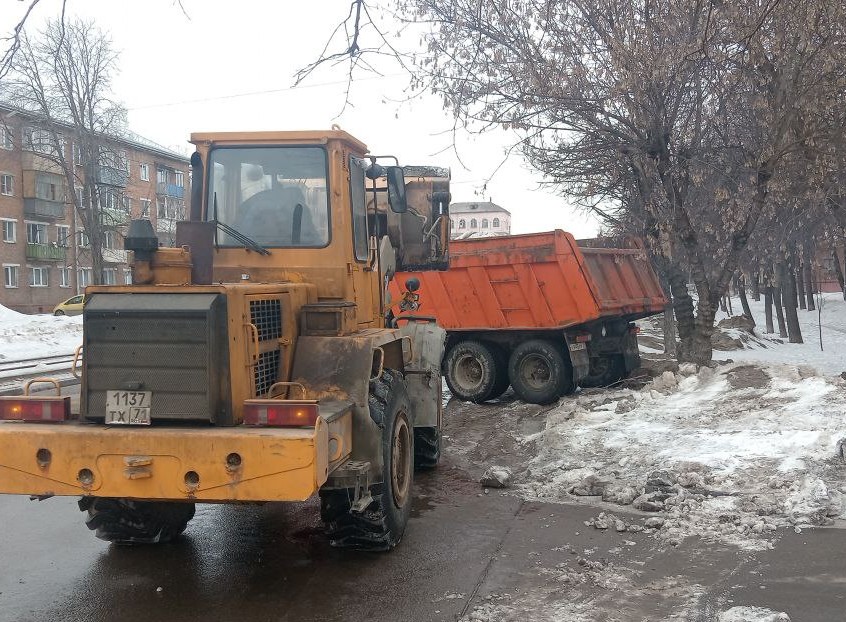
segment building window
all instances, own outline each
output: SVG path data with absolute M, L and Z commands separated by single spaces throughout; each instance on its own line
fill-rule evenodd
M 16 220 L 2 219 L 2 238 L 3 242 L 12 243 L 16 242 Z
M 19 265 L 10 265 L 4 264 L 4 270 L 5 288 L 18 288 L 18 273 Z
M 6 174 L 2 174 L 0 177 L 0 194 L 9 196 L 13 195 L 14 189 L 14 179 L 12 175 Z
M 57 225 L 57 238 L 56 242 L 58 247 L 68 247 L 70 242 L 70 227 L 62 225 Z
M 82 268 L 78 270 L 78 283 L 80 288 L 84 288 L 91 284 L 92 278 L 92 268 Z
M 14 143 L 13 134 L 11 129 L 7 127 L 2 127 L 0 130 L 0 148 L 8 150 L 14 150 Z
M 56 135 L 55 140 L 51 132 L 45 129 L 29 128 L 25 128 L 23 136 L 23 149 L 53 157 L 58 157 L 64 153 L 64 149 L 66 142 L 62 135 Z
M 133 284 L 132 283 L 132 273 L 131 269 L 124 269 L 124 284 L 129 285 Z
M 37 198 L 50 201 L 56 201 L 62 198 L 59 194 L 58 189 L 58 184 L 54 182 L 56 180 L 49 177 L 41 175 L 38 175 L 36 179 L 36 188 L 35 193 Z
M 140 200 L 141 211 L 140 216 L 143 217 L 149 217 L 150 213 L 151 200 L 142 198 Z
M 45 267 L 31 267 L 29 273 L 29 285 L 32 287 L 48 287 L 48 274 L 49 268 Z
M 73 159 L 73 164 L 80 167 L 83 163 L 82 158 L 82 148 L 78 143 L 74 143 L 72 147 Z
M 27 235 L 27 243 L 34 244 L 45 244 L 48 242 L 47 231 L 47 225 L 43 223 L 26 223 Z
M 81 187 L 75 187 L 75 191 L 77 206 L 81 208 L 85 207 L 84 202 L 84 189 Z
M 164 196 L 157 196 L 157 218 L 166 218 L 167 211 L 166 210 L 166 201 Z
M 473 229 L 477 228 L 478 224 L 477 225 L 477 221 L 475 218 L 470 220 L 470 228 Z
M 184 187 L 184 173 L 181 171 L 176 171 L 174 174 L 175 181 L 175 185 L 179 187 Z
M 160 184 L 167 184 L 167 170 L 163 169 L 157 169 L 157 182 Z
M 481 228 L 483 229 L 487 229 L 489 225 L 489 223 L 488 219 L 484 218 L 486 219 L 482 219 L 481 224 Z
M 132 215 L 132 202 L 131 197 L 124 195 L 122 198 L 124 212 L 128 215 Z
M 85 231 L 79 230 L 81 231 L 77 231 L 77 247 L 88 247 L 90 243 L 89 238 Z
M 70 267 L 58 267 L 60 279 L 59 287 L 64 288 L 70 288 Z
M 460 219 L 459 222 L 458 227 L 459 229 L 463 229 L 466 228 L 466 222 L 464 219 Z
M 103 271 L 103 285 L 116 285 L 116 281 L 117 269 L 113 268 L 104 268 Z
M 500 222 L 499 218 L 494 218 L 492 224 L 493 228 L 499 228 L 500 226 Z
M 140 179 L 143 181 L 149 181 L 149 164 L 141 163 L 140 166 Z
M 102 244 L 103 249 L 115 249 L 114 240 L 114 231 L 110 230 L 103 231 Z

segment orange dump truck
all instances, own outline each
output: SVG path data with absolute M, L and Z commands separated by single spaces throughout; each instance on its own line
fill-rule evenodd
M 656 275 L 642 246 L 634 240 L 611 247 L 610 239 L 575 240 L 571 234 L 560 230 L 545 233 L 450 241 L 449 269 L 398 273 L 392 283 L 395 318 L 432 316 L 448 333 L 443 365 L 443 372 L 454 397 L 479 402 L 499 397 L 511 385 L 519 398 L 530 403 L 548 403 L 580 386 L 606 386 L 626 376 L 640 364 L 634 320 L 664 311 L 665 298 Z

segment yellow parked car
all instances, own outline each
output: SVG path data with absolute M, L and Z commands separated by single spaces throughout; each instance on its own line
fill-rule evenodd
M 76 295 L 56 305 L 53 311 L 53 315 L 58 316 L 66 315 L 69 316 L 78 315 L 83 312 L 84 299 L 84 295 Z

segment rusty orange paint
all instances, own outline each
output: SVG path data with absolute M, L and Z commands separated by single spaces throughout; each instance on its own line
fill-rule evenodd
M 635 248 L 607 248 L 581 247 L 570 233 L 557 230 L 543 233 L 454 241 L 450 242 L 450 264 L 448 270 L 398 273 L 391 284 L 392 300 L 399 301 L 406 280 L 413 276 L 420 280 L 420 308 L 412 314 L 434 316 L 446 330 L 535 329 L 561 328 L 587 323 L 603 317 L 643 317 L 662 311 L 666 301 L 656 275 L 643 248 L 638 243 L 630 244 Z M 393 313 L 401 315 L 396 306 Z

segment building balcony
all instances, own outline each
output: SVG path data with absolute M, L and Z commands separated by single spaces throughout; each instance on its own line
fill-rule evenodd
M 58 175 L 64 175 L 64 171 L 56 158 L 47 155 L 43 155 L 32 151 L 23 151 L 21 154 L 21 163 L 23 171 L 33 171 L 46 172 Z
M 159 182 L 157 185 L 157 194 L 181 199 L 184 198 L 184 186 Z
M 98 166 L 95 171 L 95 179 L 96 183 L 108 186 L 117 187 L 125 187 L 129 180 L 129 172 L 123 169 L 107 166 Z
M 26 248 L 26 258 L 30 259 L 46 261 L 64 261 L 66 257 L 66 248 L 49 244 L 27 243 Z
M 112 249 L 102 248 L 102 254 L 104 262 L 114 264 L 123 264 L 127 263 L 127 251 L 120 249 Z
M 65 217 L 65 203 L 35 198 L 24 198 L 24 215 L 28 217 L 51 219 L 52 220 L 63 220 Z

